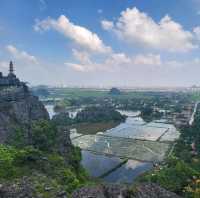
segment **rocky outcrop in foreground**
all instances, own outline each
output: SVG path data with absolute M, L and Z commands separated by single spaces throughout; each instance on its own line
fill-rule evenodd
M 179 196 L 164 189 L 155 184 L 141 184 L 133 191 L 128 190 L 128 188 L 123 186 L 117 185 L 103 185 L 87 187 L 84 187 L 76 191 L 72 194 L 72 198 L 180 198 Z M 0 185 L 0 197 L 3 198 L 38 198 L 41 196 L 35 196 L 34 184 L 31 183 L 28 178 L 26 178 L 26 177 L 22 179 L 20 183 L 11 184 L 5 185 Z M 44 190 L 48 192 L 48 191 L 52 191 L 52 195 L 51 193 L 52 198 L 67 198 L 67 194 L 63 191 L 57 192 L 52 188 L 44 187 Z
M 38 99 L 37 97 L 32 95 L 30 92 L 26 92 L 22 89 L 20 90 L 13 90 L 7 91 L 4 95 L 1 91 L 0 100 L 0 143 L 5 143 L 7 140 L 8 136 L 13 134 L 12 133 L 17 129 L 15 128 L 22 127 L 22 125 L 24 130 L 30 130 L 30 127 L 33 122 L 39 120 L 44 119 L 48 120 L 49 118 L 48 112 L 46 110 L 43 105 Z M 18 89 L 20 88 L 15 88 Z
M 42 193 L 38 193 L 38 189 L 36 191 L 36 184 L 33 180 L 32 182 L 28 177 L 24 177 L 17 181 L 16 181 L 12 183 L 8 183 L 0 184 L 0 198 L 43 198 L 45 193 L 47 194 L 47 192 L 49 196 L 45 196 L 45 197 L 54 198 L 67 198 L 67 193 L 64 191 L 53 188 L 48 186 L 48 184 L 47 183 L 45 187 L 45 184 L 41 183 L 40 190 L 41 191 L 43 191 L 43 195 Z M 38 179 L 39 181 L 39 177 L 43 177 L 44 176 L 40 175 L 39 174 Z M 38 188 L 38 184 L 37 187 Z
M 78 190 L 73 193 L 72 198 L 180 198 L 180 197 L 173 193 L 166 190 L 155 184 L 141 184 L 138 186 L 133 190 L 128 189 L 126 186 L 114 185 L 103 185 L 88 187 L 84 187 Z

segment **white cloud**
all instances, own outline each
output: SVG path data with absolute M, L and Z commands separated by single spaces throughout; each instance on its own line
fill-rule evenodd
M 35 56 L 29 54 L 25 51 L 21 51 L 14 46 L 12 45 L 7 45 L 6 48 L 9 53 L 15 58 L 19 60 L 21 60 L 26 62 L 35 63 L 33 64 L 38 64 L 38 62 Z
M 193 29 L 193 31 L 197 39 L 200 40 L 200 26 L 196 27 Z
M 152 65 L 154 66 L 161 65 L 161 59 L 160 55 L 150 54 L 145 55 L 141 54 L 140 54 L 136 56 L 135 56 L 133 60 L 133 63 L 136 65 Z
M 33 30 L 37 31 L 53 29 L 61 33 L 66 37 L 70 39 L 80 46 L 92 52 L 103 53 L 108 53 L 112 51 L 110 47 L 105 45 L 102 40 L 98 37 L 98 35 L 92 32 L 86 28 L 81 26 L 76 25 L 69 21 L 69 20 L 66 16 L 62 15 L 56 20 L 51 18 L 50 18 L 40 21 L 36 21 L 36 23 Z
M 77 71 L 83 72 L 104 71 L 108 71 L 112 72 L 118 70 L 126 70 L 127 68 L 145 66 L 151 66 L 153 69 L 155 66 L 159 66 L 163 64 L 162 63 L 160 55 L 154 54 L 139 54 L 135 56 L 129 58 L 126 54 L 122 53 L 113 53 L 108 56 L 103 60 L 99 62 L 95 61 L 92 60 L 90 55 L 86 52 L 73 49 L 73 53 L 75 60 L 76 61 L 72 63 L 66 62 L 65 65 L 66 65 Z
M 83 51 L 79 51 L 75 49 L 73 49 L 72 51 L 73 53 L 73 57 L 74 55 L 75 59 L 83 63 L 91 63 L 90 58 L 90 56 L 87 52 Z
M 0 68 L 4 68 L 2 69 L 8 68 L 9 64 L 9 62 L 5 61 L 0 61 Z
M 146 47 L 151 47 L 157 49 L 162 49 L 173 52 L 186 52 L 198 47 L 194 43 L 194 36 L 192 32 L 184 30 L 181 24 L 174 21 L 167 15 L 162 18 L 158 23 L 156 22 L 149 16 L 145 13 L 141 12 L 136 8 L 128 8 L 124 11 L 123 11 L 114 26 L 110 25 L 105 26 L 105 21 L 103 28 L 109 30 L 112 26 L 112 30 L 121 38 L 127 41 L 127 42 L 138 43 Z M 107 20 L 106 24 L 111 24 L 113 23 Z
M 0 60 L 0 72 L 2 72 L 4 76 L 5 75 L 8 73 L 9 67 L 9 61 L 7 60 Z
M 70 67 L 74 70 L 82 72 L 86 72 L 98 70 L 101 66 L 98 64 L 94 62 L 92 62 L 91 58 L 89 53 L 84 51 L 80 51 L 75 49 L 73 49 L 72 52 L 76 62 L 79 62 L 77 63 L 68 63 L 70 62 L 63 63 L 66 65 Z
M 105 60 L 105 65 L 108 67 L 114 67 L 119 66 L 117 67 L 122 66 L 124 65 L 124 66 L 131 63 L 131 59 L 128 57 L 123 53 L 116 53 L 114 54 L 113 54 L 108 58 Z
M 113 22 L 111 21 L 106 20 L 102 20 L 101 23 L 102 28 L 105 30 L 112 30 L 114 26 Z
M 81 72 L 85 72 L 90 70 L 87 65 L 72 63 L 67 62 L 63 64 L 65 64 L 65 65 L 70 67 L 75 70 Z
M 65 65 L 66 65 L 77 71 L 84 72 L 92 71 L 96 70 L 99 66 L 95 63 L 92 62 L 90 58 L 90 54 L 84 51 L 81 51 L 74 49 L 72 51 L 74 57 L 77 62 L 78 60 L 78 63 L 70 63 L 66 62 Z
M 175 70 L 180 69 L 179 71 L 183 70 L 184 69 L 189 69 L 191 71 L 193 70 L 190 68 L 195 67 L 199 67 L 200 63 L 200 59 L 198 58 L 194 58 L 192 59 L 180 61 L 176 60 L 168 60 L 163 63 L 163 65 L 164 65 L 166 69 L 174 69 L 172 70 L 177 69 Z

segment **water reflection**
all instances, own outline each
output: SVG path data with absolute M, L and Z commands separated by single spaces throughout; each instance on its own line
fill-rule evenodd
M 118 126 L 104 132 L 105 135 L 109 135 L 115 137 L 123 137 L 143 139 L 152 140 L 157 140 L 161 136 L 161 140 L 166 140 L 173 141 L 179 137 L 179 133 L 173 125 L 166 123 L 166 120 L 158 120 L 153 122 L 147 123 L 140 117 L 134 117 L 139 114 L 131 111 L 127 112 L 123 111 L 122 113 L 128 115 L 128 117 L 125 122 L 118 125 Z M 128 162 L 105 177 L 103 179 L 108 182 L 127 183 L 132 183 L 138 175 L 140 175 L 153 167 L 152 163 L 146 163 L 133 160 L 128 160 Z M 111 158 L 106 156 L 93 154 L 88 151 L 84 151 L 82 154 L 82 165 L 87 169 L 91 176 L 99 176 L 105 173 L 109 170 L 113 169 L 113 166 L 117 166 L 121 162 L 119 158 Z M 93 144 L 98 145 L 98 141 Z
M 153 167 L 153 163 L 145 163 L 133 160 L 128 160 L 125 164 L 115 170 L 104 177 L 102 179 L 107 182 L 122 183 L 133 183 L 137 176 L 138 176 L 149 170 Z M 82 151 L 82 154 L 83 158 L 81 162 L 83 166 L 88 172 L 92 177 L 99 177 L 118 166 L 123 160 L 119 158 L 115 157 L 109 157 L 101 155 L 97 155 L 88 151 Z
M 104 178 L 104 180 L 108 182 L 123 183 L 133 183 L 136 178 L 137 177 L 153 167 L 152 163 L 143 163 L 133 160 L 128 160 L 128 162 L 121 167 Z
M 104 132 L 104 134 L 116 137 L 141 138 L 141 139 L 154 140 L 158 139 L 162 135 L 164 136 L 159 140 L 168 140 L 172 141 L 179 137 L 179 133 L 174 126 L 170 124 L 166 124 L 166 121 L 160 120 L 152 122 L 147 124 L 140 116 L 138 118 L 139 112 L 127 111 L 119 111 L 121 113 L 128 116 L 125 122 L 118 125 L 118 126 Z M 81 162 L 84 168 L 88 171 L 90 175 L 94 177 L 98 177 L 104 174 L 119 165 L 122 161 L 122 159 L 115 157 L 110 157 L 102 155 L 98 155 L 93 153 L 89 151 L 82 151 L 82 160 Z M 135 178 L 139 175 L 152 168 L 152 163 L 146 163 L 140 162 L 133 160 L 128 160 L 128 162 L 105 177 L 103 179 L 108 182 L 118 182 L 118 183 L 122 182 L 129 183 L 133 182 Z M 53 110 L 53 105 L 45 105 L 51 117 L 56 114 Z M 71 139 L 76 138 L 83 134 L 77 133 L 77 129 L 71 130 Z M 72 118 L 76 116 L 77 112 L 82 109 L 76 109 L 78 110 L 72 109 L 74 110 L 69 110 L 69 114 Z M 95 143 L 99 142 L 95 139 Z
M 118 165 L 122 160 L 116 157 L 109 157 L 101 155 L 97 155 L 88 151 L 82 151 L 82 159 L 81 163 L 85 169 L 89 172 L 90 176 L 95 177 L 99 177 L 105 173 Z

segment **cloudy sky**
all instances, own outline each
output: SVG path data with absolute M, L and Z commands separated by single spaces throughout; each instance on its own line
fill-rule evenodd
M 52 85 L 85 86 L 190 86 L 194 84 L 200 85 L 200 0 L 94 0 L 0 0 L 0 70 L 6 73 L 9 60 L 13 60 L 15 65 L 17 76 L 33 85 L 41 84 Z

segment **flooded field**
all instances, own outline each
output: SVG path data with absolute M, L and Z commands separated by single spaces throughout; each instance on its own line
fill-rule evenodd
M 126 183 L 130 183 L 139 175 L 152 168 L 153 167 L 152 163 L 145 163 L 134 160 L 129 160 L 125 163 L 121 165 L 123 166 L 118 167 L 119 164 L 123 163 L 124 160 L 116 157 L 111 157 L 103 155 L 97 155 L 91 152 L 87 151 L 82 151 L 82 156 L 84 156 L 82 162 L 81 162 L 84 168 L 89 172 L 92 177 L 101 177 L 104 181 L 109 182 L 122 183 L 120 182 Z M 112 169 L 116 169 L 115 170 L 109 173 L 110 169 L 111 171 Z M 107 173 L 109 174 L 104 174 Z
M 79 133 L 71 133 L 72 142 L 83 149 L 82 154 L 82 165 L 84 166 L 91 176 L 96 177 L 106 174 L 103 180 L 109 182 L 115 182 L 119 183 L 122 182 L 129 183 L 133 182 L 135 178 L 153 167 L 153 162 L 158 162 L 164 160 L 171 147 L 173 141 L 179 137 L 179 133 L 173 125 L 166 123 L 166 120 L 159 120 L 148 123 L 144 122 L 141 117 L 136 117 L 139 112 L 127 112 L 124 111 L 120 112 L 128 116 L 125 122 L 120 124 L 117 126 L 103 132 L 101 131 L 95 135 L 82 135 Z M 126 163 L 119 167 L 123 160 L 129 158 L 129 159 Z M 109 169 L 114 171 L 109 172 Z
M 98 154 L 102 154 L 110 156 L 116 156 L 122 158 L 132 159 L 147 162 L 153 162 L 155 163 L 160 162 L 164 160 L 165 156 L 171 145 L 170 143 L 158 142 L 134 139 L 130 138 L 116 137 L 112 136 L 96 135 L 84 135 L 79 137 L 72 139 L 72 141 L 74 145 L 80 147 L 81 149 L 97 153 Z
M 154 163 L 163 161 L 168 153 L 174 140 L 179 137 L 179 133 L 173 125 L 166 122 L 166 120 L 158 120 L 148 123 L 145 122 L 142 118 L 138 116 L 140 112 L 128 111 L 118 111 L 127 116 L 126 122 L 120 124 L 112 123 L 79 124 L 72 127 L 70 136 L 73 144 L 80 147 L 82 150 L 82 165 L 92 177 L 99 177 L 108 182 L 115 182 L 119 183 L 122 182 L 131 183 L 139 175 L 152 168 Z M 76 111 L 71 112 L 72 116 L 76 115 Z
M 132 160 L 128 160 L 127 163 L 122 166 L 111 173 L 102 179 L 107 182 L 124 183 L 131 183 L 140 175 L 153 168 L 153 167 L 152 163 L 143 163 L 138 161 Z
M 134 117 L 138 115 L 138 112 L 124 111 L 119 112 L 128 116 L 125 122 L 120 124 L 114 128 L 98 133 L 95 135 L 84 135 L 80 136 L 81 131 L 77 134 L 75 139 L 72 138 L 73 144 L 78 146 L 83 149 L 82 154 L 82 165 L 84 166 L 91 176 L 97 177 L 103 174 L 107 174 L 108 169 L 112 170 L 114 165 L 116 167 L 125 159 L 129 159 L 127 162 L 104 177 L 103 176 L 103 180 L 107 182 L 117 182 L 115 183 L 125 182 L 129 183 L 133 182 L 136 177 L 141 174 L 153 167 L 153 163 L 163 161 L 170 149 L 173 141 L 179 137 L 179 133 L 173 125 L 166 123 L 166 120 L 158 120 L 153 122 L 147 123 L 143 121 L 141 117 Z
M 98 155 L 93 153 L 89 151 L 84 151 L 83 149 L 82 154 L 82 156 L 84 156 L 81 163 L 89 172 L 91 176 L 95 177 L 99 177 L 103 175 L 106 172 L 114 168 L 120 163 L 123 161 L 123 160 L 117 157 L 110 157 L 103 155 Z

